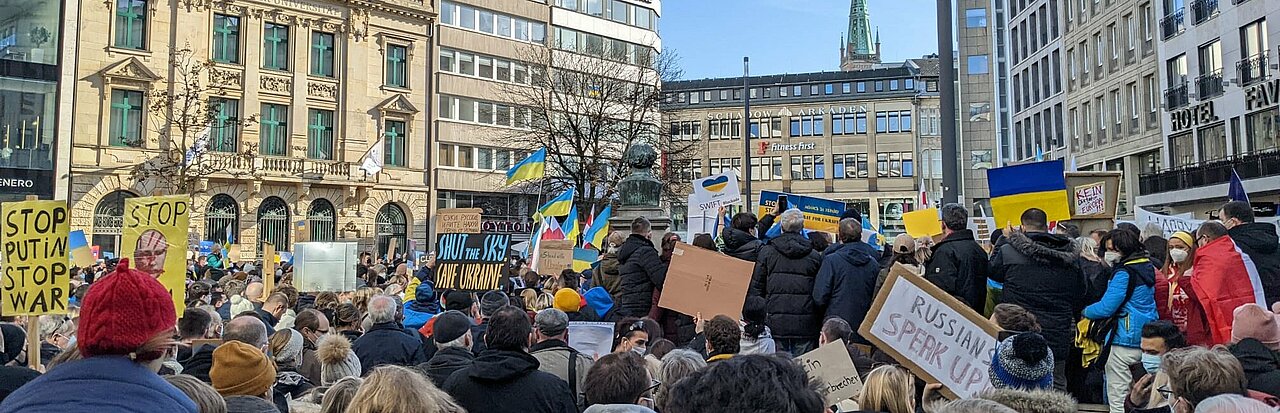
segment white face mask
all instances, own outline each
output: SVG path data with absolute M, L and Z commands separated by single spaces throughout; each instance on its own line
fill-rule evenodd
M 1171 249 L 1169 252 L 1170 257 L 1174 262 L 1181 263 L 1185 262 L 1188 258 L 1189 254 L 1186 250 L 1178 249 Z
M 1108 262 L 1114 264 L 1119 264 L 1119 261 L 1124 258 L 1119 252 L 1111 251 L 1107 251 L 1104 256 L 1104 259 Z
M 646 354 L 647 347 L 645 346 L 633 346 L 631 350 L 634 353 L 642 357 Z

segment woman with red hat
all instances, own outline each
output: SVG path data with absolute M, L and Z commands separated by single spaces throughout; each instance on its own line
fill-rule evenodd
M 98 413 L 129 412 L 197 412 L 197 407 L 184 393 L 157 375 L 166 354 L 176 352 L 176 312 L 169 292 L 150 274 L 128 268 L 129 259 L 121 259 L 114 272 L 95 283 L 86 296 L 81 311 L 77 345 L 84 359 L 60 365 L 15 391 L 0 404 L 0 413 L 15 412 L 31 413 L 48 412 L 91 411 Z

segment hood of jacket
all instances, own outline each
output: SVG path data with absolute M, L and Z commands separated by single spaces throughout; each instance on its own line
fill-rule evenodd
M 837 244 L 828 249 L 824 256 L 832 259 L 839 260 L 853 267 L 860 267 L 868 264 L 873 261 L 873 256 L 878 253 L 871 246 L 863 242 L 859 241 L 850 243 Z
M 453 370 L 471 365 L 475 361 L 475 356 L 467 348 L 449 347 L 438 350 L 426 364 L 426 370 L 429 371 L 439 369 L 452 371 Z
M 725 250 L 731 252 L 747 251 L 753 249 L 758 248 L 761 244 L 760 240 L 756 237 L 745 231 L 730 227 L 728 227 L 721 232 Z
M 1015 232 L 1006 236 L 1007 243 L 1017 250 L 1031 259 L 1044 264 L 1057 265 L 1074 263 L 1078 255 L 1071 240 L 1064 236 L 1042 232 L 1027 233 L 1023 232 Z
M 1271 254 L 1280 250 L 1280 243 L 1276 231 L 1275 224 L 1269 223 L 1253 222 L 1255 223 L 1247 223 L 1236 226 L 1228 231 L 1231 238 L 1237 243 L 1242 244 L 1254 251 L 1266 254 Z
M 1121 269 L 1127 270 L 1131 277 L 1136 276 L 1141 285 L 1150 286 L 1154 285 L 1156 277 L 1156 270 L 1154 265 L 1144 251 L 1124 258 L 1122 260 L 1123 265 L 1112 270 L 1117 271 Z
M 979 398 L 990 400 L 1009 407 L 1019 412 L 1056 413 L 1073 413 L 1077 411 L 1077 401 L 1066 393 L 1049 390 L 1041 390 L 1027 391 L 1011 389 L 992 389 L 978 395 Z
M 616 255 L 619 263 L 627 262 L 631 257 L 634 254 L 642 248 L 647 248 L 654 249 L 656 255 L 657 251 L 652 241 L 642 236 L 635 234 L 630 234 L 619 248 Z
M 589 307 L 596 311 L 597 315 L 602 317 L 612 309 L 615 303 L 609 292 L 602 287 L 598 286 L 587 291 L 583 296 Z
M 59 366 L 36 378 L 12 393 L 0 405 L 0 411 L 11 412 L 87 411 L 106 412 L 198 412 L 195 404 L 182 392 L 149 369 L 122 356 L 100 356 L 70 362 Z
M 654 413 L 654 410 L 642 406 L 631 404 L 597 404 L 587 408 L 583 413 Z
M 477 357 L 468 374 L 473 379 L 478 381 L 501 382 L 510 382 L 526 376 L 539 369 L 540 363 L 536 358 L 524 352 L 487 349 Z
M 769 240 L 768 244 L 774 247 L 779 253 L 788 258 L 795 259 L 801 258 L 806 256 L 813 251 L 813 245 L 809 239 L 798 233 L 784 233 L 781 235 Z

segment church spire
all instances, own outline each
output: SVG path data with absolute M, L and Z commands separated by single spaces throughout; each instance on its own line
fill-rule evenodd
M 866 4 L 866 0 L 851 0 L 851 6 L 849 18 L 848 39 L 848 53 L 860 55 L 869 55 L 874 53 L 871 27 L 869 14 Z

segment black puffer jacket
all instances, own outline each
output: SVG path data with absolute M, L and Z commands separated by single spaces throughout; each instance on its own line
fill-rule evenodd
M 757 261 L 759 251 L 764 244 L 756 237 L 747 232 L 731 227 L 723 229 L 721 237 L 724 241 L 722 252 L 727 255 L 740 259 L 753 262 Z
M 925 264 L 925 279 L 964 302 L 972 309 L 981 313 L 985 306 L 986 283 L 988 275 L 988 255 L 976 242 L 971 230 L 966 229 L 953 232 L 933 247 L 931 257 Z
M 1016 232 L 1005 237 L 1007 241 L 996 250 L 990 262 L 991 279 L 1004 284 L 1001 301 L 1021 306 L 1034 314 L 1042 329 L 1041 333 L 1048 342 L 1056 360 L 1065 360 L 1074 338 L 1074 328 L 1078 312 L 1083 308 L 1086 285 L 1084 276 L 1077 264 L 1078 255 L 1071 240 L 1063 236 L 1040 232 L 1028 233 Z
M 649 314 L 652 304 L 654 289 L 660 289 L 665 281 L 667 266 L 660 258 L 654 245 L 648 238 L 632 233 L 619 248 L 617 255 L 620 266 L 619 273 L 621 280 L 621 292 L 616 298 L 619 315 L 626 317 L 643 317 Z
M 210 382 L 209 375 L 213 361 L 212 356 L 213 352 L 216 348 L 216 346 L 206 344 L 194 349 L 188 358 L 179 362 L 183 368 L 183 374 L 187 374 L 195 377 L 206 383 Z
M 488 350 L 476 358 L 473 365 L 457 371 L 446 380 L 442 388 L 469 412 L 518 412 L 541 413 L 578 413 L 575 400 L 566 382 L 554 375 L 539 370 L 540 363 L 536 358 L 522 351 Z
M 1280 301 L 1280 246 L 1277 235 L 1275 225 L 1271 223 L 1259 223 L 1255 222 L 1238 225 L 1228 230 L 1229 236 L 1234 240 L 1241 250 L 1249 256 L 1257 266 L 1266 301 L 1269 304 Z
M 769 312 L 766 323 L 771 330 L 775 339 L 812 340 L 817 338 L 821 326 L 823 314 L 817 307 L 813 299 L 816 276 L 822 264 L 822 254 L 813 250 L 810 241 L 800 233 L 785 233 L 771 240 L 761 249 L 747 295 L 765 298 Z

